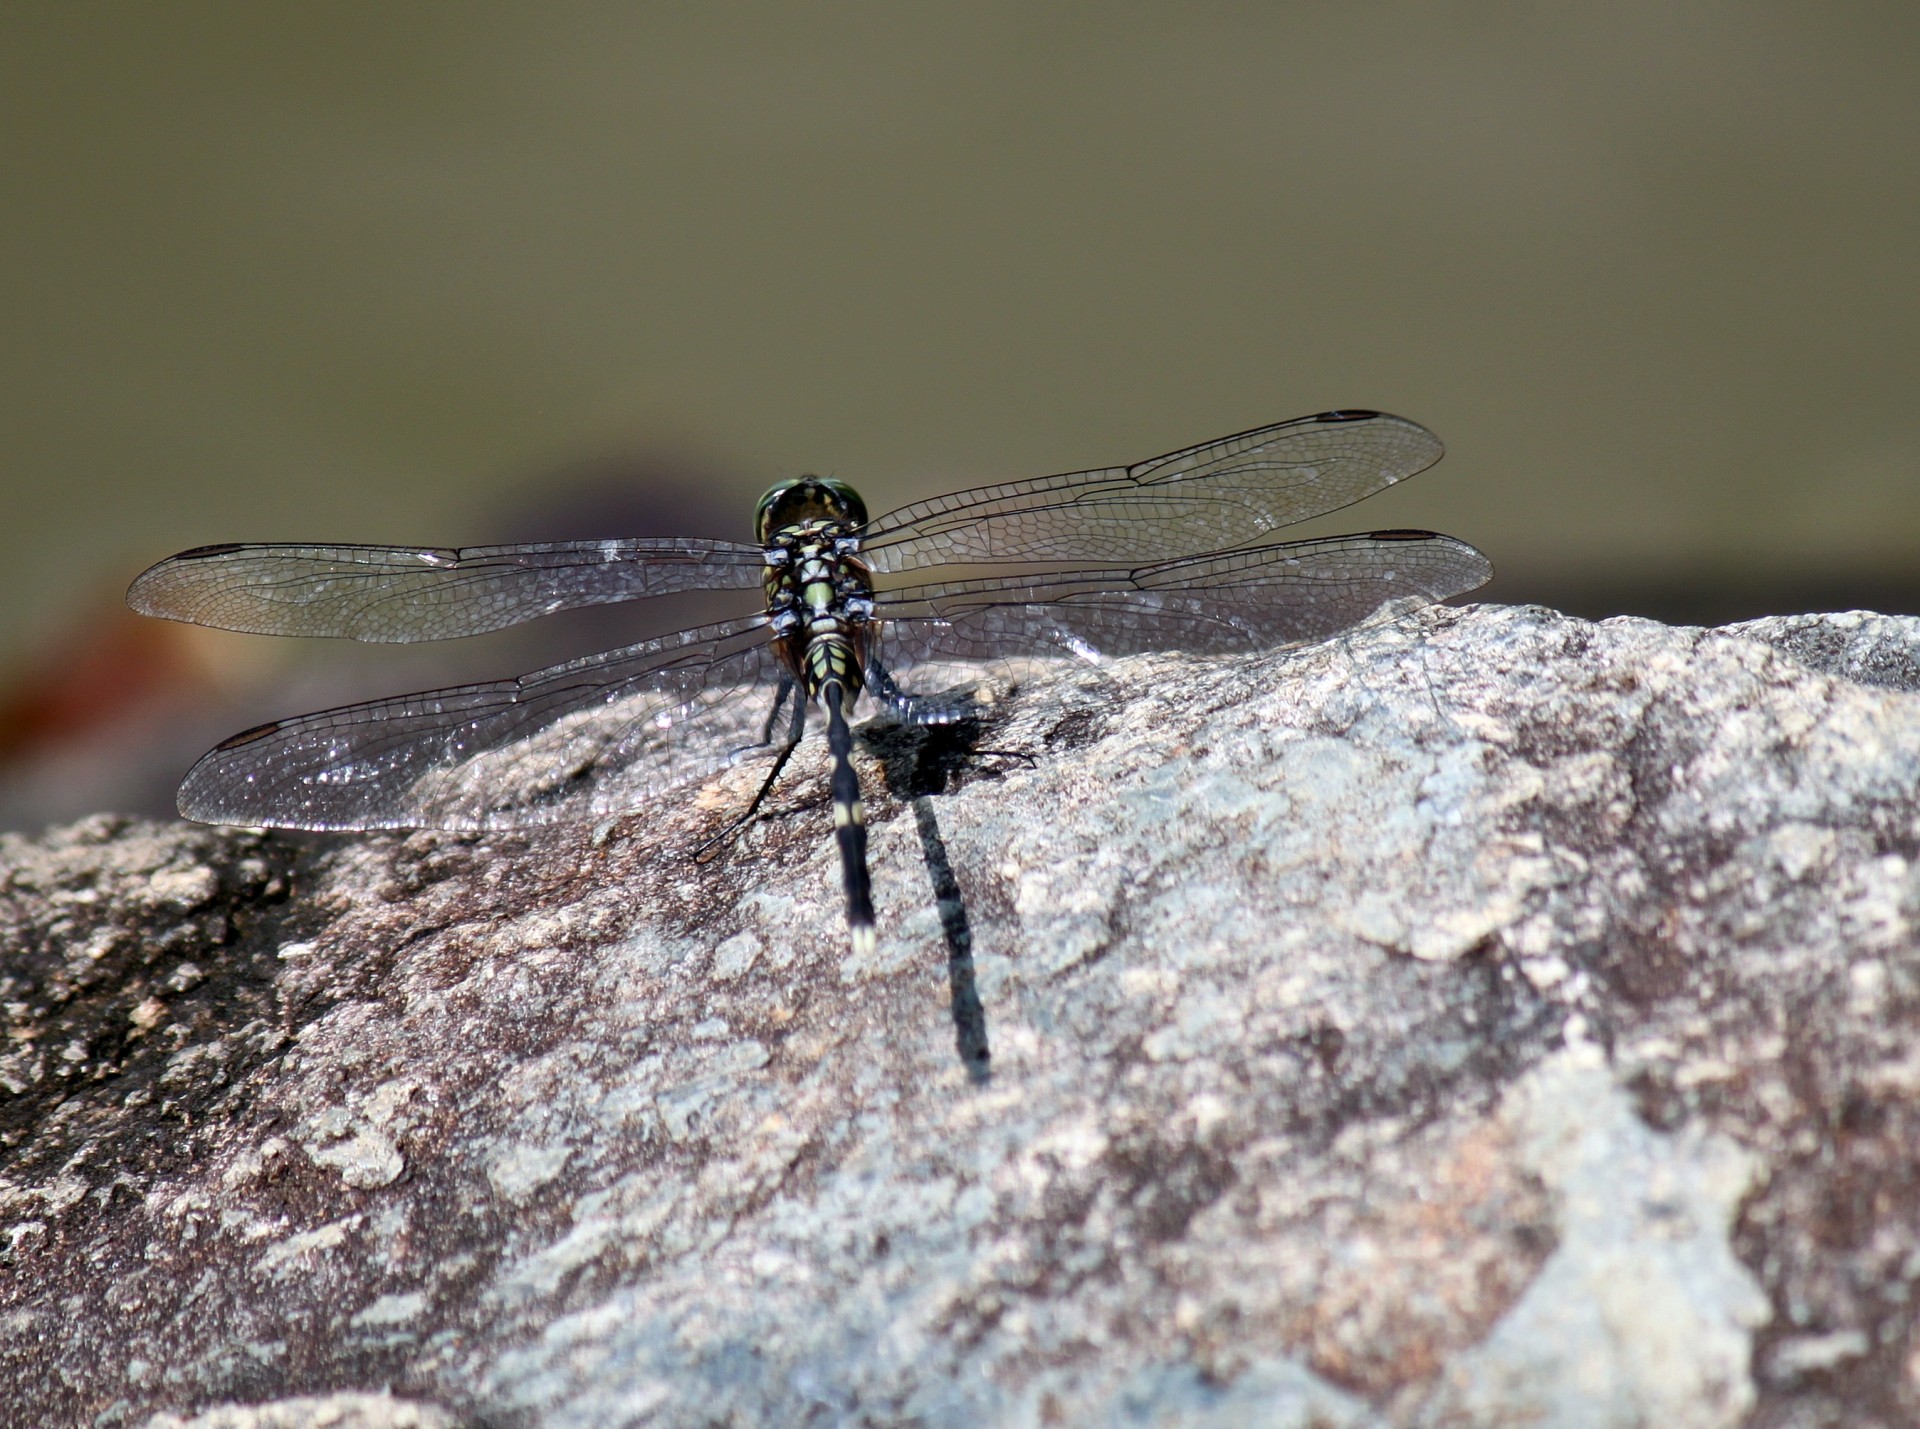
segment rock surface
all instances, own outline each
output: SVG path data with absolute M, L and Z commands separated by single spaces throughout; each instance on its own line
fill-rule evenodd
M 1059 673 L 1004 691 L 977 730 L 874 733 L 864 757 L 882 939 L 870 958 L 848 955 L 817 750 L 740 844 L 704 864 L 686 856 L 746 795 L 735 775 L 641 819 L 513 837 L 291 837 L 96 819 L 37 838 L 0 838 L 0 977 L 10 1039 L 0 1060 L 0 1424 L 379 1426 L 841 1423 L 1361 1426 L 1902 1426 L 1920 1419 L 1920 619 L 1818 615 L 1705 631 L 1473 606 L 1431 611 L 1305 650 L 1205 663 L 1158 657 Z

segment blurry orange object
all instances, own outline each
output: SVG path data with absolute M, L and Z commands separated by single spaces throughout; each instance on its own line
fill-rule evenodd
M 192 628 L 139 619 L 118 600 L 99 603 L 80 617 L 65 634 L 16 667 L 0 686 L 0 764 L 24 763 L 61 746 L 83 741 L 129 720 L 223 688 L 215 648 Z

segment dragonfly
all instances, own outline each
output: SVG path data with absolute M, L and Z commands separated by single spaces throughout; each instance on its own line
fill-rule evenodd
M 856 951 L 872 950 L 876 936 L 863 807 L 850 722 L 862 700 L 902 725 L 951 724 L 976 709 L 967 683 L 925 689 L 927 679 L 1020 659 L 1101 660 L 1161 650 L 1216 655 L 1320 641 L 1367 621 L 1467 592 L 1491 578 L 1492 564 L 1470 544 L 1436 532 L 1403 529 L 1280 542 L 1271 533 L 1367 498 L 1434 464 L 1444 448 L 1421 424 L 1377 411 L 1339 409 L 1262 426 L 1137 463 L 974 488 L 918 501 L 872 519 L 851 485 L 812 475 L 780 482 L 759 501 L 753 543 L 670 537 L 460 547 L 219 543 L 160 561 L 132 582 L 128 603 L 140 613 L 242 632 L 392 643 L 478 635 L 556 612 L 689 591 L 742 591 L 743 614 L 510 678 L 383 698 L 267 723 L 228 738 L 193 765 L 178 792 L 181 815 L 211 824 L 349 831 L 426 828 L 485 831 L 648 812 L 722 771 L 755 760 L 765 767 L 758 793 L 735 827 L 750 823 L 808 732 L 809 710 L 823 712 L 847 925 Z

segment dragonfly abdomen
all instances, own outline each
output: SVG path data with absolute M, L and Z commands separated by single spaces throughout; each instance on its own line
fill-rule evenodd
M 845 711 L 853 701 L 836 681 L 829 681 L 822 693 L 827 707 L 829 751 L 833 762 L 830 783 L 836 841 L 840 853 L 849 927 L 854 951 L 859 955 L 871 952 L 875 944 L 874 914 L 871 896 L 871 878 L 867 855 L 863 805 L 858 777 L 850 759 L 852 738 Z

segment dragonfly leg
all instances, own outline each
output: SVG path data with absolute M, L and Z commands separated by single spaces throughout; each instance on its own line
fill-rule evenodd
M 706 863 L 716 854 L 720 846 L 732 840 L 753 821 L 804 735 L 807 702 L 796 695 L 787 735 L 778 748 L 771 767 L 745 812 L 698 846 L 692 854 L 696 862 Z M 786 697 L 795 690 L 795 682 L 783 675 L 773 710 L 768 719 L 761 745 L 746 748 L 764 747 L 772 744 L 772 728 Z
M 852 735 L 846 720 L 844 688 L 832 680 L 822 687 L 821 696 L 828 715 L 828 744 L 833 763 L 830 784 L 835 829 L 841 855 L 848 920 L 855 954 L 871 953 L 876 941 L 861 790 L 851 759 Z
M 781 711 L 787 698 L 795 691 L 796 683 L 790 674 L 782 673 L 778 684 L 775 700 L 764 723 L 761 738 L 757 744 L 748 748 L 768 747 L 773 743 L 773 730 L 779 719 Z M 793 742 L 797 743 L 797 734 Z
M 791 675 L 782 672 L 777 686 L 775 699 L 763 724 L 760 739 L 728 750 L 729 760 L 738 760 L 741 756 L 773 746 L 773 732 L 788 698 L 797 687 Z
M 904 725 L 937 725 L 961 722 L 975 713 L 976 703 L 970 690 L 931 696 L 913 694 L 900 688 L 875 653 L 869 656 L 866 668 L 866 688 L 876 701 Z

